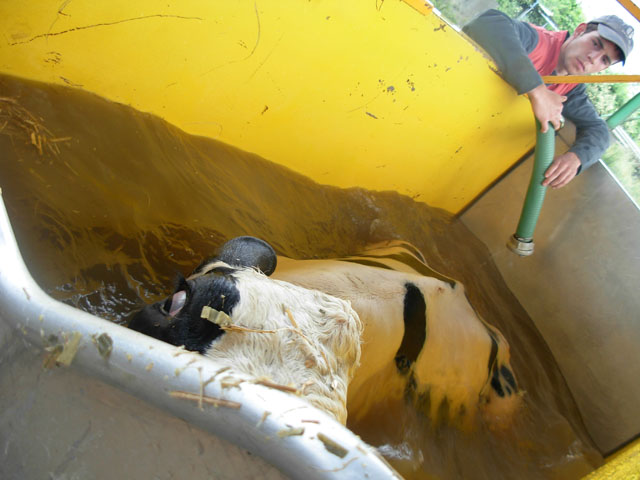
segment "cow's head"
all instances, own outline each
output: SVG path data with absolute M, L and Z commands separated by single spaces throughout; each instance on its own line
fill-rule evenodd
M 203 307 L 207 306 L 214 310 L 230 316 L 240 300 L 240 293 L 234 273 L 239 269 L 250 267 L 257 269 L 268 276 L 275 270 L 277 259 L 275 252 L 271 246 L 262 240 L 252 237 L 237 237 L 224 244 L 218 254 L 202 262 L 188 278 L 180 277 L 172 295 L 160 301 L 147 306 L 133 316 L 129 324 L 130 328 L 176 346 L 183 346 L 188 350 L 205 353 L 215 339 L 224 333 L 219 325 L 202 317 Z
M 238 237 L 225 244 L 217 255 L 203 262 L 191 276 L 180 280 L 174 293 L 164 300 L 147 306 L 131 319 L 130 328 L 177 346 L 201 353 L 223 365 L 256 378 L 264 378 L 281 385 L 291 386 L 313 405 L 331 414 L 344 423 L 346 419 L 346 397 L 347 387 L 359 365 L 362 325 L 357 314 L 348 302 L 318 291 L 267 278 L 276 267 L 276 254 L 268 244 L 252 237 Z

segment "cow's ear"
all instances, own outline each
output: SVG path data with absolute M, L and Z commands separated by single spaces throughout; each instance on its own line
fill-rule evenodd
M 231 266 L 251 267 L 255 267 L 262 271 L 267 276 L 271 275 L 275 270 L 277 262 L 277 257 L 273 248 L 266 242 L 260 239 L 249 236 L 241 236 L 228 241 L 220 249 L 216 257 L 216 259 L 224 262 Z

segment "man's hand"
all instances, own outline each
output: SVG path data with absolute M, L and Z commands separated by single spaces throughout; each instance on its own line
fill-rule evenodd
M 572 180 L 576 175 L 581 164 L 579 157 L 574 152 L 567 152 L 567 153 L 557 156 L 545 172 L 545 179 L 542 183 L 543 186 L 549 186 L 553 188 L 559 188 L 564 186 Z
M 541 132 L 546 133 L 550 122 L 553 126 L 556 131 L 562 126 L 562 115 L 563 103 L 568 97 L 562 96 L 550 90 L 543 84 L 526 93 L 531 103 L 533 112 L 535 116 L 539 121 L 541 125 Z

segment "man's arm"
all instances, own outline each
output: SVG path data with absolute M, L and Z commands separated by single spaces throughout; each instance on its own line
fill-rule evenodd
M 565 103 L 563 114 L 566 118 L 572 121 L 576 126 L 576 139 L 569 151 L 575 153 L 579 158 L 581 162 L 581 170 L 587 168 L 596 162 L 602 156 L 609 146 L 610 142 L 610 134 L 606 123 L 600 116 L 586 94 L 586 89 L 584 85 L 579 85 L 567 94 L 568 99 Z
M 565 105 L 564 115 L 576 125 L 576 139 L 569 151 L 556 157 L 545 173 L 545 178 L 543 185 L 556 188 L 564 186 L 576 176 L 579 172 L 595 163 L 608 148 L 610 141 L 609 129 L 606 124 L 599 116 L 593 105 L 587 97 L 584 85 L 579 85 L 568 94 L 568 99 Z
M 566 98 L 546 88 L 541 77 L 527 55 L 537 47 L 538 39 L 538 33 L 527 23 L 515 20 L 497 10 L 488 10 L 465 26 L 462 30 L 481 46 L 492 58 L 498 67 L 502 76 L 509 84 L 515 88 L 518 94 L 528 94 L 535 117 L 540 121 L 542 133 L 547 131 L 550 122 L 557 131 L 561 125 L 561 115 Z
M 543 84 L 541 77 L 536 70 L 528 56 L 538 43 L 538 36 L 534 29 L 526 23 L 514 20 L 505 14 L 497 10 L 488 10 L 463 27 L 463 31 L 483 48 L 491 57 L 498 67 L 504 79 L 515 88 L 518 94 L 524 94 Z

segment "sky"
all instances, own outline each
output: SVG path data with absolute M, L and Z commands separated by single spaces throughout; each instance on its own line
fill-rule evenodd
M 617 0 L 578 0 L 586 17 L 587 21 L 604 15 L 615 14 L 635 29 L 634 42 L 634 49 L 623 66 L 621 64 L 617 64 L 605 71 L 605 73 L 616 74 L 640 75 L 640 21 L 636 20 Z M 640 1 L 633 0 L 636 5 L 640 7 Z

